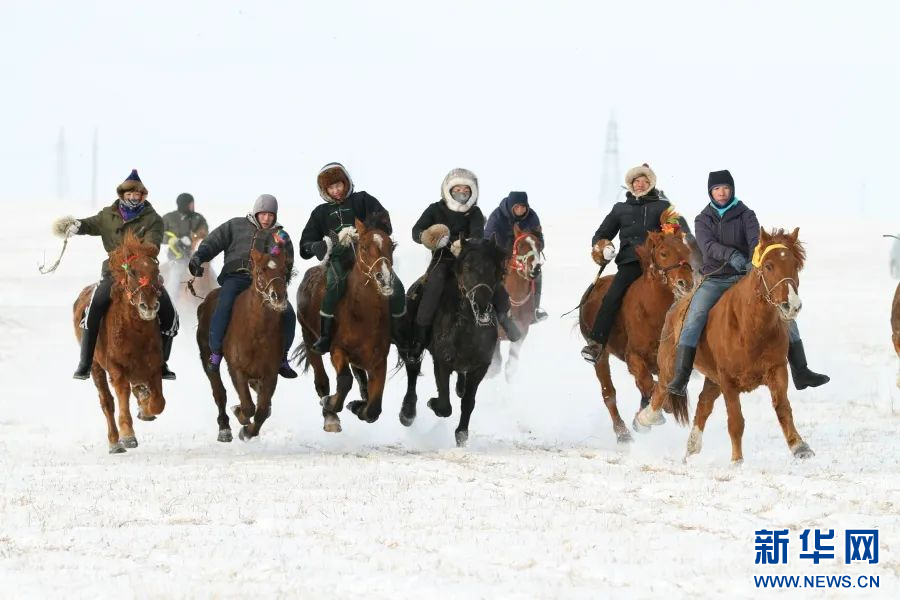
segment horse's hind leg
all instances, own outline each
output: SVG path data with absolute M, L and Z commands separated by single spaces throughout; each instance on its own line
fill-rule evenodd
M 456 443 L 458 447 L 464 447 L 468 440 L 469 434 L 468 430 L 470 418 L 474 409 L 477 390 L 487 371 L 488 367 L 486 366 L 474 371 L 467 373 L 465 390 L 461 403 L 461 414 L 459 423 L 455 433 Z
M 230 422 L 226 409 L 227 403 L 227 393 L 220 375 L 218 371 L 209 371 L 204 369 L 210 382 L 214 400 L 218 411 L 217 421 L 218 427 L 218 435 L 217 440 L 220 442 L 231 442 L 233 438 Z M 207 364 L 208 358 L 203 360 L 204 367 Z
M 123 448 L 133 448 L 138 446 L 133 427 L 133 422 L 130 410 L 130 403 L 131 389 L 130 382 L 120 373 L 112 374 L 112 382 L 118 401 L 119 416 L 118 417 L 118 423 L 120 435 L 120 441 Z
M 370 423 L 375 422 L 379 417 L 382 411 L 382 397 L 386 379 L 387 366 L 386 359 L 371 369 L 368 375 L 363 371 L 354 368 L 353 372 L 357 375 L 357 380 L 360 385 L 364 401 L 355 401 L 348 404 L 348 408 L 360 419 Z
M 328 432 L 341 432 L 341 425 L 338 413 L 343 410 L 344 402 L 352 387 L 353 377 L 350 369 L 348 357 L 342 350 L 336 348 L 331 351 L 332 364 L 337 372 L 336 390 L 335 394 L 327 396 L 322 400 L 322 412 L 324 420 L 324 430 Z
M 693 426 L 688 439 L 685 460 L 689 456 L 700 453 L 702 446 L 702 438 L 707 420 L 713 409 L 715 401 L 721 393 L 720 386 L 708 377 L 705 378 L 703 388 L 699 396 Z
M 361 398 L 365 404 L 369 400 L 368 392 L 368 376 L 365 370 L 352 365 L 351 366 L 351 371 L 359 387 Z
M 275 391 L 277 383 L 277 373 L 275 377 L 257 380 L 257 406 L 254 417 L 251 423 L 242 427 L 239 433 L 240 439 L 245 440 L 258 436 L 262 426 L 271 414 L 271 401 Z
M 617 403 L 616 390 L 612 381 L 609 362 L 609 356 L 608 352 L 604 351 L 595 365 L 595 374 L 601 385 L 601 388 L 603 400 L 609 412 L 617 442 L 621 444 L 625 443 L 629 443 L 633 441 L 632 437 L 621 417 L 617 407 Z
M 773 407 L 777 416 L 787 443 L 791 451 L 796 458 L 804 459 L 813 457 L 814 453 L 807 443 L 801 438 L 794 425 L 791 406 L 787 396 L 787 368 L 782 364 L 775 368 L 766 378 L 766 384 L 770 389 Z
M 109 450 L 110 453 L 120 453 L 125 452 L 125 446 L 120 442 L 118 429 L 116 425 L 115 414 L 115 402 L 107 382 L 106 373 L 97 363 L 94 363 L 91 370 L 92 378 L 98 391 L 101 408 L 107 421 Z
M 451 416 L 452 412 L 452 408 L 449 397 L 449 382 L 452 371 L 450 365 L 439 359 L 434 359 L 434 366 L 435 378 L 438 391 L 438 397 L 432 398 L 428 401 L 427 406 L 432 409 L 436 416 L 444 418 Z
M 405 366 L 407 375 L 407 391 L 404 397 L 399 416 L 401 424 L 408 427 L 412 424 L 416 417 L 416 412 L 417 396 L 416 391 L 417 379 L 420 373 L 421 366 L 421 362 L 407 362 Z

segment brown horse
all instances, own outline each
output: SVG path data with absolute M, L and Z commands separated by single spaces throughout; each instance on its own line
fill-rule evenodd
M 700 452 L 703 431 L 716 399 L 721 393 L 725 397 L 729 433 L 732 443 L 732 462 L 743 462 L 742 439 L 744 424 L 739 393 L 752 391 L 763 384 L 770 389 L 773 406 L 789 448 L 796 458 L 808 458 L 815 455 L 795 428 L 787 392 L 788 380 L 787 361 L 789 321 L 796 317 L 802 305 L 798 296 L 799 272 L 805 263 L 805 251 L 798 239 L 799 228 L 787 235 L 783 229 L 770 233 L 761 228 L 755 269 L 723 294 L 711 310 L 697 349 L 694 367 L 706 376 L 698 402 L 693 428 L 688 439 L 686 457 Z M 650 426 L 668 395 L 676 420 L 686 425 L 688 417 L 687 397 L 667 393 L 666 384 L 673 377 L 675 350 L 690 298 L 679 301 L 667 317 L 659 353 L 660 379 L 649 406 L 637 415 L 638 424 Z
M 893 345 L 896 353 L 900 358 L 900 284 L 897 285 L 892 304 L 891 320 Z M 898 371 L 896 383 L 899 388 L 900 386 L 900 371 Z
M 532 232 L 523 232 L 518 225 L 514 225 L 514 240 L 504 279 L 504 285 L 510 297 L 511 315 L 518 325 L 521 333 L 519 341 L 511 343 L 505 371 L 506 380 L 510 381 L 517 371 L 520 353 L 535 313 L 536 280 L 544 261 L 542 252 L 544 247 L 539 237 Z M 496 375 L 502 366 L 503 361 L 499 342 L 495 347 L 494 355 L 489 375 Z M 500 328 L 500 340 L 506 340 L 505 332 Z
M 99 393 L 101 406 L 107 421 L 109 453 L 122 453 L 138 446 L 129 405 L 131 391 L 138 400 L 138 419 L 151 421 L 165 408 L 161 376 L 162 352 L 158 319 L 159 299 L 162 287 L 159 280 L 158 247 L 151 243 L 144 243 L 131 232 L 126 232 L 122 245 L 109 254 L 109 262 L 114 282 L 111 291 L 111 303 L 100 327 L 91 370 L 92 378 Z M 81 324 L 96 285 L 82 289 L 73 306 L 73 322 L 76 338 L 80 342 L 83 332 Z M 107 374 L 118 398 L 119 410 L 118 429 L 116 425 L 114 401 L 107 380 Z
M 648 404 L 654 388 L 653 375 L 659 373 L 657 362 L 660 334 L 668 311 L 675 299 L 693 289 L 693 270 L 691 266 L 691 249 L 686 245 L 684 233 L 680 229 L 669 233 L 651 232 L 644 243 L 636 249 L 643 272 L 642 277 L 633 283 L 626 293 L 607 343 L 595 366 L 595 373 L 601 385 L 603 400 L 610 414 L 618 443 L 628 443 L 634 440 L 619 413 L 616 401 L 616 391 L 611 378 L 609 359 L 610 354 L 625 362 L 641 395 L 641 409 Z M 588 289 L 582 301 L 580 312 L 580 326 L 583 337 L 588 340 L 595 316 L 614 276 L 598 278 Z
M 287 270 L 285 253 L 272 254 L 260 252 L 254 248 L 250 252 L 252 285 L 241 293 L 234 302 L 232 315 L 224 340 L 222 352 L 233 384 L 240 398 L 240 404 L 231 408 L 242 427 L 238 436 L 245 441 L 258 435 L 263 424 L 271 413 L 271 400 L 276 388 L 283 350 L 281 321 L 288 304 L 287 287 L 290 274 Z M 219 371 L 208 368 L 210 355 L 209 340 L 210 323 L 217 304 L 220 287 L 210 293 L 197 309 L 198 326 L 197 339 L 201 362 L 209 380 L 218 410 L 219 442 L 232 442 L 232 434 L 229 419 L 226 413 L 226 391 Z M 256 393 L 257 405 L 253 403 L 250 393 L 251 386 Z
M 355 224 L 358 237 L 352 245 L 355 253 L 353 266 L 347 277 L 345 294 L 337 306 L 330 354 L 332 364 L 337 374 L 337 392 L 330 395 L 330 383 L 321 355 L 306 351 L 318 337 L 319 311 L 325 291 L 327 263 L 308 269 L 297 293 L 297 314 L 304 342 L 294 354 L 304 363 L 305 370 L 313 366 L 315 388 L 321 403 L 325 432 L 341 432 L 339 415 L 352 385 L 354 374 L 359 384 L 362 400 L 350 402 L 347 407 L 360 419 L 372 423 L 378 419 L 382 411 L 382 398 L 387 372 L 387 360 L 391 340 L 388 301 L 393 292 L 394 275 L 392 266 L 394 244 L 387 232 L 387 213 L 375 213 L 364 223 L 357 220 Z

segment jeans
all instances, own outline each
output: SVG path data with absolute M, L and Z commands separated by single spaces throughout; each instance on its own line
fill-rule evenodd
M 238 296 L 252 285 L 252 278 L 246 274 L 234 273 L 220 277 L 221 286 L 217 304 L 211 320 L 209 339 L 211 353 L 221 354 L 225 335 L 230 321 L 234 303 Z M 286 310 L 282 314 L 282 324 L 283 350 L 285 354 L 289 351 L 294 340 L 296 325 L 296 316 L 293 308 L 288 301 Z

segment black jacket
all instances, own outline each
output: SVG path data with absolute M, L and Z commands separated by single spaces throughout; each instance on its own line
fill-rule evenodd
M 218 278 L 220 285 L 226 275 L 238 272 L 250 274 L 252 267 L 250 256 L 251 249 L 254 248 L 261 252 L 267 253 L 276 243 L 274 235 L 284 229 L 277 222 L 270 229 L 261 229 L 252 214 L 247 216 L 233 218 L 216 228 L 205 238 L 196 251 L 195 256 L 199 256 L 202 262 L 209 262 L 221 252 L 225 252 L 223 269 Z M 290 275 L 293 267 L 293 245 L 288 235 L 284 243 L 287 271 Z
M 440 224 L 447 226 L 450 232 L 450 243 L 461 238 L 468 239 L 480 239 L 484 237 L 485 218 L 479 207 L 475 206 L 465 213 L 456 212 L 449 209 L 443 201 L 438 201 L 428 206 L 413 227 L 412 232 L 412 238 L 417 243 L 422 243 L 421 238 L 423 232 L 433 225 Z M 455 258 L 447 247 L 434 251 L 433 261 L 451 261 Z
M 351 193 L 342 203 L 322 203 L 314 209 L 302 233 L 299 244 L 301 257 L 305 259 L 313 258 L 316 254 L 316 244 L 330 233 L 337 233 L 344 228 L 354 226 L 356 219 L 364 223 L 370 214 L 378 212 L 387 212 L 378 200 L 364 191 Z M 392 234 L 389 218 L 386 224 L 388 229 L 387 233 Z

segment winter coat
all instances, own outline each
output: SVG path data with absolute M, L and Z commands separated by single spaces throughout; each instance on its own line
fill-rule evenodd
M 164 214 L 163 221 L 166 234 L 172 233 L 172 236 L 166 235 L 166 240 L 167 245 L 171 244 L 170 239 L 173 236 L 181 249 L 189 252 L 190 247 L 185 248 L 180 243 L 181 238 L 188 237 L 199 231 L 208 231 L 208 224 L 202 214 L 195 212 L 187 213 L 177 210 Z M 169 260 L 174 260 L 179 258 L 169 246 L 168 253 Z
M 710 204 L 695 218 L 696 239 L 703 257 L 702 275 L 711 275 L 725 277 L 740 274 L 727 262 L 736 251 L 749 261 L 759 240 L 760 227 L 755 213 L 739 200 L 736 205 L 725 212 L 721 217 L 716 209 Z
M 276 222 L 270 229 L 262 229 L 254 217 L 248 214 L 247 216 L 233 218 L 214 229 L 201 243 L 195 254 L 203 262 L 209 262 L 221 252 L 225 253 L 223 267 L 218 279 L 220 285 L 227 275 L 240 272 L 250 274 L 252 270 L 251 247 L 267 254 L 276 243 L 275 235 L 284 228 Z M 294 258 L 293 243 L 284 231 L 286 237 L 283 247 L 285 253 L 287 273 L 291 274 Z
M 482 212 L 478 206 L 474 206 L 466 212 L 457 212 L 449 208 L 443 199 L 428 206 L 413 227 L 412 232 L 412 237 L 415 242 L 422 244 L 422 232 L 435 224 L 443 224 L 449 228 L 451 243 L 461 238 L 468 239 L 480 239 L 484 237 L 485 218 Z M 434 251 L 432 262 L 452 262 L 455 258 L 447 246 Z
M 378 200 L 364 191 L 352 192 L 342 203 L 329 202 L 318 205 L 313 211 L 302 233 L 299 245 L 301 257 L 305 259 L 313 258 L 316 254 L 314 246 L 330 233 L 337 233 L 344 228 L 355 226 L 355 219 L 365 223 L 367 217 L 373 213 L 380 212 L 387 212 Z M 392 228 L 388 219 L 387 224 L 388 234 L 392 233 Z
M 94 216 L 80 219 L 79 235 L 100 236 L 106 253 L 111 253 L 121 245 L 126 232 L 130 231 L 145 242 L 152 243 L 159 247 L 162 243 L 164 227 L 162 218 L 156 212 L 150 203 L 145 201 L 143 209 L 132 219 L 124 221 L 118 209 L 118 198 L 109 206 L 102 209 Z M 109 263 L 108 259 L 103 262 L 101 270 L 105 278 L 109 272 Z
M 484 230 L 484 237 L 488 239 L 494 236 L 495 242 L 509 254 L 514 243 L 514 226 L 518 225 L 520 231 L 534 233 L 540 240 L 543 246 L 544 241 L 539 217 L 535 211 L 531 209 L 525 192 L 511 192 L 490 215 Z M 517 217 L 513 214 L 512 207 L 517 204 L 522 204 L 529 208 L 522 217 Z

